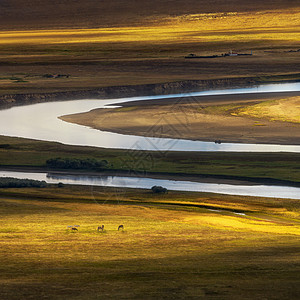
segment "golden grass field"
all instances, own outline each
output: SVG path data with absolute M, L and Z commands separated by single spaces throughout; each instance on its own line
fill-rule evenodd
M 300 21 L 300 12 L 297 8 L 292 10 L 273 11 L 265 11 L 253 13 L 236 13 L 238 12 L 224 13 L 194 14 L 172 17 L 153 19 L 153 25 L 144 26 L 82 29 L 78 28 L 74 29 L 7 31 L 0 32 L 0 44 L 59 44 L 82 43 L 133 43 L 137 42 L 142 43 L 157 43 L 161 44 L 166 43 L 176 44 L 200 42 L 201 43 L 223 43 L 228 41 L 232 42 L 241 41 L 250 43 L 260 41 L 267 43 L 277 43 L 286 45 L 298 45 L 300 38 L 300 33 L 299 29 Z
M 268 119 L 272 121 L 290 122 L 295 123 L 300 123 L 300 97 L 292 97 L 290 98 L 286 98 L 278 100 L 269 101 L 262 103 L 246 107 L 238 110 L 237 115 L 243 116 L 247 116 L 264 119 Z
M 112 27 L 79 27 L 74 24 L 65 28 L 22 29 L 26 26 L 14 30 L 0 29 L 0 94 L 51 92 L 88 89 L 106 86 L 144 84 L 188 80 L 225 78 L 289 74 L 299 73 L 299 52 L 287 52 L 291 50 L 296 51 L 300 48 L 300 10 L 296 7 L 286 9 L 275 10 L 217 12 L 192 14 L 162 15 L 150 16 L 132 25 L 116 25 Z M 231 50 L 246 54 L 253 50 L 253 56 L 187 60 L 183 58 L 191 52 L 200 55 L 223 54 Z M 42 76 L 46 74 L 69 74 L 69 78 L 51 79 Z M 146 21 L 150 18 L 151 22 Z
M 231 196 L 201 193 L 173 192 L 163 195 L 155 195 L 145 190 L 75 186 L 51 187 L 41 189 L 0 189 L 0 300 L 53 299 L 69 300 L 102 299 L 287 299 L 299 299 L 300 208 L 298 200 Z M 154 1 L 102 1 L 38 0 L 26 1 L 0 1 L 0 98 L 8 94 L 40 93 L 96 89 L 100 87 L 226 78 L 249 77 L 280 81 L 282 74 L 292 80 L 299 80 L 300 54 L 300 5 L 294 1 L 272 0 L 272 5 L 266 1 L 216 0 Z M 149 153 L 155 162 L 146 171 L 192 175 L 205 174 L 280 180 L 299 182 L 299 154 L 221 153 L 170 153 L 164 157 L 159 154 Z M 298 98 L 270 99 L 263 103 L 249 103 L 199 107 L 194 110 L 205 118 L 206 123 L 214 118 L 218 124 L 235 125 L 240 130 L 241 119 L 246 120 L 250 138 L 257 142 L 254 130 L 260 130 L 260 139 L 266 142 L 266 131 L 275 133 L 283 126 L 293 126 L 294 131 L 288 130 L 290 141 L 295 142 L 299 121 Z M 45 169 L 45 160 L 57 157 L 108 159 L 117 170 L 125 171 L 124 160 L 128 159 L 128 151 L 79 147 L 0 136 L 0 165 L 8 167 Z M 187 54 L 208 55 L 225 53 L 231 50 L 246 54 L 253 50 L 253 56 L 225 57 L 210 59 L 184 59 Z M 142 116 L 137 107 L 125 107 L 116 112 L 118 120 Z M 69 231 L 66 226 L 80 224 L 78 232 Z M 45 75 L 65 74 L 69 76 L 54 78 Z M 105 232 L 97 232 L 97 227 L 104 224 Z M 124 224 L 124 231 L 116 230 L 119 224 Z M 163 114 L 168 114 L 168 109 L 159 108 Z M 152 115 L 157 113 L 157 108 L 152 108 Z
M 132 0 L 125 1 L 121 0 L 110 1 L 106 0 L 99 1 L 95 0 L 87 0 L 83 3 L 78 1 L 66 0 L 62 1 L 58 0 L 49 1 L 43 0 L 31 0 L 29 4 L 21 0 L 12 0 L 8 1 L 1 1 L 0 6 L 0 27 L 7 29 L 58 28 L 67 29 L 71 27 L 86 28 L 112 27 L 145 24 L 151 24 L 158 18 L 164 18 L 190 14 L 203 14 L 239 12 L 256 12 L 268 10 L 292 10 L 300 7 L 296 0 L 272 0 L 271 5 L 270 2 L 255 0 L 251 1 L 241 0 L 214 0 L 210 1 L 200 0 L 188 0 L 184 1 L 180 0 L 154 0 L 150 2 L 145 0 L 136 1 Z
M 2 299 L 113 299 L 117 297 L 124 299 L 248 299 L 258 298 L 296 299 L 299 292 L 299 246 L 300 230 L 298 201 L 243 197 L 181 192 L 172 192 L 162 196 L 153 196 L 149 191 L 106 188 L 75 187 L 3 190 L 0 201 L 1 279 L 0 295 Z M 67 225 L 81 225 L 77 233 L 66 229 Z M 105 232 L 97 232 L 96 227 L 105 224 Z M 206 210 L 201 205 L 205 205 L 213 209 L 228 209 L 219 211 Z M 124 231 L 116 230 L 119 224 L 124 224 Z M 198 208 L 189 204 L 200 204 Z M 235 214 L 232 210 L 245 214 Z M 186 207 L 177 206 L 185 203 Z

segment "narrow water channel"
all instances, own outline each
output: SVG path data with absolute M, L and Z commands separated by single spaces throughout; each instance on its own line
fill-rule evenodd
M 152 186 L 157 185 L 163 186 L 169 190 L 183 191 L 206 192 L 234 195 L 236 195 L 263 197 L 288 198 L 293 199 L 300 199 L 300 188 L 283 186 L 257 185 L 235 185 L 225 184 L 203 183 L 188 181 L 170 180 L 147 178 L 138 177 L 104 176 L 71 175 L 66 175 L 51 173 L 33 173 L 6 171 L 0 171 L 0 177 L 12 177 L 22 179 L 44 180 L 48 183 L 56 184 L 60 182 L 67 184 L 82 185 L 97 186 L 118 187 L 131 188 L 150 189 Z

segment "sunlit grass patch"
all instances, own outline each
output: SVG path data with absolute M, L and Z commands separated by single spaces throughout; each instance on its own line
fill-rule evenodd
M 199 108 L 199 111 L 203 113 L 222 115 L 223 114 L 237 115 L 235 112 L 235 110 L 244 106 L 246 104 L 240 103 L 230 103 L 232 104 L 218 105 L 213 105 L 201 108 Z
M 296 9 L 292 11 L 274 11 L 255 13 L 254 14 L 233 12 L 231 13 L 188 15 L 164 19 L 160 18 L 153 22 L 154 25 L 131 27 L 109 28 L 87 29 L 52 30 L 26 31 L 8 31 L 0 32 L 0 44 L 27 43 L 38 44 L 81 43 L 102 43 L 143 42 L 168 42 L 177 43 L 197 41 L 217 42 L 236 41 L 246 41 L 267 40 L 280 42 L 284 41 L 295 42 L 299 41 L 300 33 L 296 28 L 299 26 L 300 14 Z
M 137 109 L 137 106 L 127 106 L 129 107 L 124 107 L 116 108 L 115 111 L 120 112 L 124 112 L 133 111 Z
M 212 215 L 213 214 L 208 215 L 207 214 L 197 217 L 189 217 L 185 220 L 188 222 L 196 222 L 200 225 L 209 226 L 216 228 L 227 228 L 228 230 L 254 231 L 276 234 L 283 234 L 300 235 L 300 224 L 297 225 L 293 224 L 284 224 L 277 222 L 274 220 L 269 220 L 267 216 L 264 218 L 256 218 L 240 216 L 241 217 L 231 216 L 227 216 L 218 214 Z
M 248 103 L 237 103 L 221 105 L 214 105 L 202 108 L 199 108 L 199 112 L 203 113 L 221 115 L 227 115 L 245 117 L 251 117 L 263 119 L 267 119 L 270 121 L 280 121 L 285 122 L 300 123 L 300 97 L 296 96 L 282 99 L 269 100 L 254 104 Z M 255 121 L 254 126 L 265 126 L 267 125 L 259 121 Z
M 288 98 L 276 100 L 272 100 L 264 102 L 254 105 L 247 106 L 243 108 L 237 110 L 237 114 L 240 116 L 246 116 L 258 118 L 265 118 L 272 121 L 280 121 L 285 122 L 300 123 L 300 97 L 292 97 Z M 259 123 L 254 125 L 259 126 Z
M 107 188 L 97 195 L 98 203 L 89 198 L 90 189 L 86 187 L 67 187 L 60 189 L 54 187 L 41 190 L 29 189 L 18 190 L 19 196 L 14 195 L 12 190 L 9 198 L 1 197 L 0 239 L 1 247 L 0 261 L 1 269 L 0 282 L 2 286 L 0 293 L 10 298 L 14 295 L 33 295 L 38 299 L 45 293 L 56 298 L 94 299 L 96 295 L 118 296 L 127 294 L 129 299 L 140 298 L 142 291 L 154 297 L 169 294 L 169 289 L 179 288 L 190 298 L 201 295 L 220 295 L 232 299 L 233 290 L 241 289 L 239 280 L 236 274 L 243 274 L 243 280 L 251 280 L 251 287 L 257 294 L 261 290 L 253 280 L 259 274 L 272 274 L 272 279 L 279 278 L 284 281 L 284 287 L 291 285 L 288 279 L 282 278 L 282 268 L 284 264 L 286 274 L 294 274 L 297 260 L 299 233 L 299 223 L 294 219 L 296 215 L 281 217 L 284 210 L 277 207 L 293 205 L 296 214 L 299 210 L 296 202 L 289 200 L 254 198 L 181 192 L 173 192 L 164 196 L 160 195 L 154 198 L 152 194 L 142 190 L 124 189 L 123 199 L 140 199 L 130 205 L 118 204 L 98 204 L 113 192 L 113 188 Z M 245 216 L 226 212 L 217 212 L 201 208 L 191 210 L 180 206 L 174 209 L 167 205 L 170 201 L 182 203 L 210 203 L 226 207 L 252 207 L 252 213 Z M 67 229 L 67 225 L 81 225 L 75 233 Z M 97 232 L 97 226 L 105 224 L 104 232 Z M 124 224 L 124 231 L 117 231 L 120 224 Z M 231 289 L 224 285 L 224 280 L 230 282 Z M 266 208 L 264 214 L 258 213 L 262 208 Z M 170 287 L 165 286 L 172 280 Z M 161 285 L 167 288 L 162 290 Z

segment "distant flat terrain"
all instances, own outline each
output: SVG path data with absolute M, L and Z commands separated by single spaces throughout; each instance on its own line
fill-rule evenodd
M 98 1 L 94 0 L 82 1 L 40 1 L 36 0 L 28 2 L 14 0 L 10 1 L 0 1 L 0 95 L 26 93 L 53 92 L 71 90 L 87 90 L 105 86 L 129 85 L 172 82 L 176 81 L 290 74 L 299 73 L 300 65 L 300 1 L 291 1 L 273 0 L 271 6 L 269 1 L 242 1 L 234 0 L 198 1 L 194 0 L 182 1 Z M 243 56 L 191 59 L 184 59 L 186 55 L 212 56 L 231 52 L 254 55 Z M 59 77 L 55 75 L 67 75 Z
M 29 1 L 15 0 L 2 0 L 0 3 L 0 28 L 5 29 L 28 29 L 66 28 L 122 26 L 151 23 L 153 18 L 164 16 L 175 16 L 189 14 L 194 14 L 224 12 L 250 12 L 270 10 L 292 9 L 299 6 L 299 1 L 295 0 L 277 0 L 267 1 L 263 1 L 255 0 L 251 1 L 243 0 L 215 0 L 211 1 L 197 0 L 157 0 L 149 1 L 143 0 L 139 1 L 131 0 L 127 1 L 121 0 L 107 1 L 109 0 L 88 0 L 84 1 L 66 0 L 62 1 L 58 0 L 49 1 L 45 0 L 33 0 Z

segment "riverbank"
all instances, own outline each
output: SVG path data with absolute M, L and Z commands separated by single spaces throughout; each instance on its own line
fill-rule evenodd
M 117 86 L 99 87 L 101 88 L 91 90 L 67 91 L 48 93 L 11 94 L 0 95 L 0 108 L 5 108 L 17 105 L 25 105 L 44 102 L 57 101 L 84 99 L 96 99 L 119 98 L 125 98 L 137 96 L 158 95 L 174 94 L 179 93 L 210 89 L 238 87 L 247 86 L 251 84 L 258 84 L 259 80 L 258 78 L 237 78 L 233 79 L 227 78 L 229 79 L 203 80 L 195 80 L 172 82 L 153 84 L 131 85 Z M 288 76 L 286 80 L 290 80 Z
M 66 158 L 105 160 L 109 162 L 110 168 L 104 171 L 108 174 L 140 176 L 146 176 L 150 174 L 158 177 L 163 176 L 176 178 L 189 178 L 193 180 L 207 180 L 209 181 L 228 180 L 233 183 L 236 181 L 247 181 L 251 184 L 256 183 L 286 185 L 297 185 L 300 181 L 300 153 L 264 153 L 210 152 L 170 152 L 144 151 L 113 149 L 107 149 L 95 147 L 87 147 L 66 145 L 58 143 L 32 140 L 28 139 L 0 136 L 0 164 L 1 168 L 5 168 L 31 170 L 55 171 L 46 167 L 46 161 L 57 157 Z M 65 170 L 65 172 L 74 172 L 71 170 Z
M 300 92 L 284 92 L 280 93 L 265 93 L 186 97 L 180 98 L 160 99 L 122 103 L 120 108 L 113 108 L 97 109 L 87 112 L 59 117 L 65 121 L 101 130 L 123 134 L 165 138 L 173 138 L 214 142 L 232 143 L 300 145 L 300 124 L 296 122 L 288 122 L 295 113 L 295 121 L 300 113 L 297 103 L 300 103 Z M 257 114 L 259 103 L 263 103 L 263 113 Z M 272 116 L 269 111 L 268 104 L 279 116 Z M 256 108 L 256 114 L 250 115 L 251 108 Z M 277 105 L 277 110 L 273 109 Z
M 47 173 L 51 176 L 68 176 L 68 175 L 97 177 L 101 176 L 105 177 L 108 176 L 142 178 L 147 178 L 178 181 L 188 181 L 202 183 L 210 183 L 219 184 L 238 185 L 249 186 L 262 185 L 285 186 L 296 187 L 300 187 L 300 182 L 296 181 L 270 178 L 262 178 L 232 175 L 212 174 L 200 174 L 178 173 L 173 173 L 161 171 L 162 172 L 138 172 L 134 170 L 111 169 L 99 171 L 93 170 L 74 170 L 50 169 L 46 167 L 35 167 L 13 166 L 0 166 L 0 172 L 4 171 L 31 173 Z
M 43 92 L 11 94 L 0 94 L 0 109 L 7 108 L 18 105 L 25 105 L 46 102 L 71 100 L 90 99 L 128 98 L 129 97 L 153 95 L 163 95 L 185 93 L 198 91 L 228 88 L 241 88 L 253 86 L 261 84 L 272 83 L 282 83 L 297 82 L 300 78 L 300 73 L 295 74 L 276 76 L 271 76 L 263 78 L 259 77 L 225 78 L 202 80 L 189 80 L 172 82 L 168 82 L 152 84 L 130 85 L 122 85 L 101 87 L 89 90 L 69 90 L 57 92 L 51 92 L 47 93 Z

